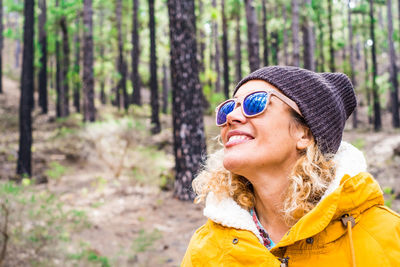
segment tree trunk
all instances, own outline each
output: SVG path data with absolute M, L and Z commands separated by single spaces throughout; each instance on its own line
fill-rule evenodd
M 273 31 L 272 33 L 271 31 L 271 39 L 272 61 L 274 65 L 279 65 L 279 57 L 278 59 L 279 51 L 279 34 L 277 31 Z
M 105 82 L 107 76 L 104 69 L 104 65 L 105 59 L 104 60 L 105 47 L 103 43 L 104 38 L 103 35 L 104 15 L 104 9 L 100 9 L 99 12 L 99 18 L 100 22 L 99 24 L 100 28 L 99 39 L 103 41 L 99 44 L 99 55 L 101 62 L 101 69 L 100 88 L 100 101 L 104 106 L 106 103 Z
M 43 114 L 47 114 L 48 110 L 48 105 L 47 82 L 47 39 L 46 28 L 45 30 L 47 8 L 46 7 L 46 0 L 39 0 L 38 4 L 41 12 L 38 18 L 39 28 L 39 40 L 41 55 L 39 60 L 41 65 L 38 76 L 39 94 L 39 105 L 41 108 Z
M 202 110 L 201 89 L 198 73 L 198 65 L 196 57 L 196 46 L 195 25 L 194 4 L 194 0 L 179 1 L 181 0 L 167 0 L 168 5 L 171 49 L 170 51 L 171 63 L 171 76 L 173 92 L 173 128 L 176 177 L 174 195 L 182 200 L 189 200 L 193 199 L 195 195 L 191 187 L 192 180 L 201 166 L 202 161 L 202 157 L 206 152 L 206 148 Z
M 62 74 L 61 65 L 61 58 L 60 43 L 59 38 L 58 23 L 56 23 L 55 28 L 55 55 L 56 71 L 55 75 L 56 75 L 55 79 L 56 89 L 56 117 L 59 118 L 61 117 L 61 103 L 62 99 L 61 94 L 62 94 L 61 81 Z M 58 10 L 59 4 L 59 0 L 56 0 L 55 5 L 55 6 Z
M 83 23 L 85 28 L 83 42 L 83 100 L 84 121 L 95 121 L 95 117 L 94 94 L 94 88 L 93 65 L 93 24 L 92 17 L 93 13 L 92 8 L 92 0 L 84 0 Z
M 156 41 L 155 33 L 156 35 L 156 29 L 154 13 L 154 0 L 149 0 L 149 17 L 150 39 L 150 73 L 151 101 L 152 113 L 151 117 L 152 129 L 152 133 L 155 134 L 159 133 L 161 131 L 161 127 L 159 117 L 159 103 L 158 90 L 157 67 Z
M 81 45 L 80 36 L 80 20 L 81 14 L 79 11 L 79 14 L 76 19 L 75 22 L 76 28 L 74 37 L 75 49 L 74 74 L 75 78 L 73 82 L 74 87 L 73 98 L 73 104 L 76 112 L 80 113 L 80 92 L 81 88 L 80 75 L 80 43 Z
M 3 93 L 2 82 L 2 73 L 3 75 L 2 66 L 2 60 L 3 42 L 3 0 L 0 0 L 0 94 Z
M 31 157 L 32 135 L 31 98 L 30 100 L 34 87 L 34 0 L 24 0 L 24 25 L 23 40 L 24 44 L 23 51 L 23 57 L 21 79 L 21 92 L 19 114 L 19 130 L 20 134 L 17 167 L 17 174 L 22 176 L 25 175 L 32 176 L 31 167 Z
M 319 44 L 319 55 L 318 64 L 319 66 L 318 71 L 321 72 L 325 72 L 325 63 L 324 44 L 324 36 L 323 25 L 321 15 L 322 10 L 323 10 L 321 1 L 318 3 L 317 4 L 316 12 L 317 16 L 317 20 L 319 35 L 318 34 Z
M 259 50 L 259 36 L 257 22 L 256 14 L 254 8 L 253 0 L 245 0 L 245 6 L 247 22 L 248 47 L 249 63 L 251 73 L 252 72 L 258 69 L 260 65 Z
M 282 5 L 282 14 L 284 22 L 283 29 L 283 36 L 284 54 L 284 63 L 286 66 L 289 65 L 289 61 L 288 50 L 287 51 L 288 45 L 288 35 L 286 26 L 287 16 L 286 4 L 284 2 Z
M 61 100 L 62 102 L 61 93 L 62 90 L 61 85 L 61 59 L 60 44 L 59 40 L 58 31 L 56 30 L 55 36 L 56 40 L 55 47 L 56 67 L 56 114 L 57 118 L 61 117 Z
M 299 24 L 299 5 L 298 0 L 292 0 L 292 28 L 293 48 L 293 66 L 299 67 L 300 65 L 300 50 L 299 33 L 300 29 Z
M 371 124 L 373 123 L 372 114 L 370 111 L 371 103 L 371 96 L 372 94 L 370 86 L 370 73 L 368 61 L 368 50 L 365 44 L 364 46 L 363 44 L 364 65 L 365 79 L 366 91 L 365 89 L 367 102 L 368 110 L 368 123 Z M 365 36 L 368 36 L 368 31 L 364 26 L 363 33 L 361 33 Z M 365 16 L 366 15 L 362 14 L 362 25 L 365 25 Z
M 116 5 L 116 16 L 118 36 L 118 49 L 119 53 L 118 60 L 118 71 L 120 75 L 120 79 L 117 86 L 116 96 L 118 108 L 120 108 L 121 92 L 123 95 L 123 105 L 125 110 L 127 111 L 128 109 L 129 103 L 127 95 L 126 82 L 126 78 L 125 63 L 123 53 L 122 27 L 121 25 L 122 17 L 122 0 L 117 0 Z
M 313 71 L 315 71 L 314 57 L 314 37 L 312 25 L 308 10 L 312 9 L 311 8 L 311 0 L 304 0 L 303 5 L 304 3 L 304 14 L 302 24 L 303 40 L 303 44 L 304 48 L 303 52 L 304 68 Z
M 361 35 L 357 34 L 357 40 L 356 38 L 357 42 L 356 40 L 355 53 L 356 51 L 355 57 L 356 61 L 359 61 L 361 58 L 361 51 L 360 53 L 361 49 L 360 40 L 360 36 Z
M 20 40 L 17 39 L 16 42 L 15 55 L 14 53 L 15 59 L 15 67 L 17 70 L 20 66 L 20 58 L 21 48 L 21 44 Z
M 223 37 L 222 41 L 223 59 L 223 64 L 224 72 L 223 70 L 224 84 L 224 89 L 225 97 L 229 99 L 229 70 L 228 45 L 228 36 L 227 21 L 225 11 L 225 0 L 221 0 L 222 19 Z
M 332 0 L 328 0 L 328 16 L 329 34 L 329 45 L 330 59 L 329 64 L 330 70 L 331 72 L 335 72 L 335 53 L 333 45 L 333 34 L 332 15 Z
M 375 23 L 374 18 L 373 0 L 369 0 L 369 4 L 370 10 L 369 14 L 370 16 L 370 37 L 372 41 L 372 76 L 373 74 L 372 79 L 373 81 L 372 86 L 373 86 L 372 90 L 373 96 L 374 118 L 374 128 L 376 131 L 380 130 L 382 126 L 381 119 L 380 104 L 378 88 L 376 83 L 376 79 L 378 72 L 377 68 L 376 51 L 376 44 L 374 28 Z
M 162 80 L 163 87 L 162 108 L 162 112 L 165 114 L 167 114 L 168 106 L 168 101 L 169 87 L 167 71 L 167 68 L 165 63 L 164 62 L 162 66 L 163 74 L 163 82 Z
M 263 54 L 264 66 L 268 66 L 269 64 L 268 38 L 267 21 L 266 1 L 267 0 L 262 0 L 262 24 L 263 42 Z
M 132 43 L 132 47 L 133 47 L 131 55 L 132 73 L 131 77 L 133 89 L 132 100 L 133 104 L 141 106 L 140 105 L 142 104 L 141 97 L 141 83 L 139 74 L 138 70 L 140 51 L 139 44 L 138 21 L 138 14 L 139 0 L 133 0 L 133 16 Z
M 235 48 L 236 68 L 236 82 L 239 82 L 242 78 L 242 72 L 241 68 L 242 64 L 241 45 L 241 35 L 240 22 L 241 14 L 240 10 L 241 6 L 239 1 L 237 2 L 236 13 L 237 11 L 236 18 L 236 43 Z
M 217 77 L 215 84 L 215 92 L 220 92 L 221 90 L 221 80 L 220 61 L 220 55 L 219 40 L 218 27 L 218 23 L 216 18 L 212 18 L 212 30 L 215 52 L 214 58 L 215 70 Z M 212 0 L 212 5 L 215 10 L 217 10 L 217 7 L 216 0 Z
M 204 63 L 205 55 L 205 51 L 206 47 L 205 38 L 206 38 L 205 33 L 203 27 L 199 27 L 199 38 L 200 36 L 199 45 L 199 49 L 200 47 L 199 54 L 200 61 L 199 64 L 199 70 L 200 72 L 204 72 L 205 70 L 205 61 Z M 201 19 L 204 13 L 203 2 L 202 0 L 198 0 L 199 12 L 199 19 L 201 22 Z
M 348 22 L 349 44 L 350 65 L 350 78 L 354 88 L 357 88 L 356 83 L 356 81 L 354 75 L 354 68 L 355 62 L 354 57 L 353 38 L 353 29 L 351 11 L 350 5 L 351 1 L 349 0 L 348 3 Z M 352 114 L 353 118 L 353 128 L 357 128 L 358 127 L 357 108 L 357 106 Z
M 398 90 L 398 83 L 397 74 L 396 55 L 393 38 L 393 34 L 392 11 L 392 0 L 387 0 L 387 8 L 388 30 L 389 43 L 390 63 L 390 70 L 391 92 L 390 94 L 391 98 L 392 120 L 393 127 L 398 128 L 400 127 L 399 111 Z
M 68 77 L 69 67 L 69 50 L 70 52 L 69 46 L 68 33 L 66 17 L 64 16 L 63 16 L 60 21 L 60 26 L 63 36 L 63 63 L 62 67 L 61 90 L 61 102 L 60 100 L 61 108 L 61 117 L 65 117 L 69 116 L 69 81 Z

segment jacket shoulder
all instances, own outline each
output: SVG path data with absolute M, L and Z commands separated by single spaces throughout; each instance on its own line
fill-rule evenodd
M 374 240 L 375 240 L 376 244 L 384 254 L 385 258 L 395 266 L 400 266 L 400 215 L 387 207 L 382 205 L 378 205 L 371 208 L 364 212 L 361 219 L 359 223 L 361 228 Z
M 210 263 L 217 262 L 221 258 L 221 254 L 227 251 L 227 248 L 223 248 L 226 243 L 224 239 L 228 237 L 227 233 L 228 229 L 210 220 L 208 220 L 204 225 L 197 229 L 191 239 L 181 264 L 181 266 L 189 267 L 190 266 L 209 266 Z

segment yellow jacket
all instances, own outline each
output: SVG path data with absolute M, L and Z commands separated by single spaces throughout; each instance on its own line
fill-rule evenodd
M 313 210 L 300 219 L 270 251 L 262 244 L 262 240 L 248 212 L 231 199 L 227 198 L 219 201 L 211 192 L 208 197 L 204 213 L 209 219 L 206 224 L 199 228 L 192 237 L 189 246 L 182 262 L 182 266 L 291 266 L 400 266 L 400 215 L 384 206 L 383 195 L 377 182 L 365 171 L 352 176 L 346 174 L 339 179 L 340 183 L 328 192 Z M 355 165 L 353 160 L 342 159 L 348 166 Z M 339 176 L 347 171 L 340 167 L 338 171 Z M 354 225 L 350 222 L 354 219 Z

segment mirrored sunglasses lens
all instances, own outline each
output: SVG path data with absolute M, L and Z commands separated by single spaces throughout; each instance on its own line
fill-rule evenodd
M 264 92 L 259 92 L 248 95 L 243 102 L 243 108 L 246 115 L 250 116 L 255 115 L 263 111 L 267 103 L 268 95 L 268 93 Z
M 221 125 L 225 123 L 227 119 L 228 118 L 226 118 L 229 113 L 233 111 L 235 104 L 234 100 L 227 102 L 219 108 L 219 109 L 216 115 L 217 117 L 217 125 Z

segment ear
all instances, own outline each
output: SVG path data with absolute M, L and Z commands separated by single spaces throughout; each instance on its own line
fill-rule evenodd
M 312 135 L 310 129 L 306 127 L 298 127 L 297 138 L 296 148 L 299 150 L 303 150 L 307 148 L 307 146 L 311 143 L 312 137 Z

